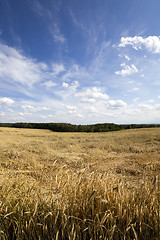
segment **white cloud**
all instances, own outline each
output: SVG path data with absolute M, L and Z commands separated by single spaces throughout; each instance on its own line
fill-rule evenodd
M 133 88 L 129 91 L 132 92 L 139 91 L 140 89 L 136 87 Z
M 66 88 L 70 87 L 69 86 L 69 84 L 65 82 L 63 82 L 62 86 Z
M 127 105 L 124 101 L 120 100 L 109 100 L 108 102 L 110 107 L 115 108 L 120 108 L 128 106 Z
M 115 74 L 118 75 L 125 76 L 133 74 L 138 72 L 138 70 L 133 63 L 131 66 L 129 66 L 124 63 L 120 65 L 125 68 L 119 71 L 116 71 Z
M 153 99 L 149 99 L 148 102 L 151 103 L 155 102 L 155 100 Z
M 24 116 L 25 114 L 21 112 L 18 112 L 19 117 L 20 116 Z
M 123 57 L 129 61 L 130 59 L 128 55 L 123 55 L 119 54 L 118 56 L 122 58 Z
M 55 113 L 55 119 L 59 119 L 56 121 L 61 122 L 69 122 L 74 123 L 75 120 L 76 123 L 79 122 L 79 119 L 84 120 L 83 111 L 84 109 L 78 105 L 77 106 L 77 102 L 75 105 L 71 105 L 72 103 L 71 104 L 65 103 L 63 104 L 61 104 L 61 105 L 57 110 Z
M 10 99 L 11 98 L 3 97 L 5 98 L 0 98 L 0 107 L 5 106 L 5 107 L 12 106 L 14 104 L 14 100 Z
M 160 53 L 160 36 L 151 36 L 144 38 L 140 36 L 135 36 L 133 37 L 122 37 L 121 39 L 121 43 L 120 41 L 119 47 L 126 47 L 128 45 L 133 46 L 131 47 L 137 50 L 142 49 L 143 45 L 149 52 L 154 53 Z
M 44 119 L 49 120 L 53 119 L 54 115 L 50 114 L 48 115 L 41 115 L 40 117 Z
M 29 105 L 24 105 L 21 107 L 25 110 L 24 111 L 28 112 L 32 112 L 45 111 L 49 110 L 49 108 L 45 107 L 36 107 Z
M 57 84 L 51 81 L 47 81 L 42 84 L 42 85 L 48 88 L 51 88 L 56 86 Z
M 129 62 L 130 58 L 126 55 L 125 56 L 125 57 Z
M 69 114 L 74 114 L 78 116 L 81 116 L 82 118 L 82 116 L 79 112 L 77 107 L 68 105 L 67 104 L 66 108 Z
M 74 81 L 71 85 L 67 84 L 69 83 L 63 82 L 62 86 L 71 90 L 74 91 L 79 87 L 79 82 L 78 81 Z
M 128 84 L 132 84 L 136 82 L 133 80 L 130 81 L 128 81 Z
M 78 81 L 74 81 L 71 85 L 70 87 L 74 92 L 79 86 L 79 82 Z
M 56 76 L 62 72 L 65 71 L 65 68 L 63 64 L 59 64 L 53 63 L 52 65 L 53 71 L 53 75 L 57 75 Z
M 53 35 L 55 42 L 57 42 L 64 43 L 66 40 L 64 36 L 58 32 L 54 32 Z
M 91 87 L 93 88 L 87 88 L 82 91 L 75 94 L 75 96 L 80 98 L 82 100 L 80 101 L 87 102 L 96 102 L 96 100 L 105 100 L 109 99 L 109 96 L 105 93 L 103 93 L 101 89 L 96 87 Z
M 66 71 L 62 77 L 62 80 L 65 81 L 69 81 L 73 79 L 75 80 L 76 78 L 76 80 L 83 79 L 90 79 L 90 75 L 87 71 L 86 68 L 80 66 L 76 64 L 74 64 L 68 67 L 68 71 Z
M 4 117 L 6 115 L 5 112 L 0 112 L 0 117 Z
M 140 99 L 138 98 L 134 98 L 133 101 L 135 103 Z
M 55 42 L 60 42 L 58 43 L 64 44 L 66 41 L 65 37 L 63 35 L 60 30 L 58 25 L 56 24 L 52 24 L 54 25 L 50 26 L 50 32 Z
M 78 20 L 77 21 L 76 17 L 73 12 L 71 8 L 69 6 L 69 12 L 73 22 L 76 26 L 77 28 L 78 26 L 81 30 L 85 32 L 86 33 L 84 34 L 89 33 L 89 31 L 88 27 L 87 27 Z
M 156 110 L 160 110 L 160 104 L 156 104 L 156 106 L 155 104 Z
M 156 82 L 155 80 L 153 84 L 157 86 L 160 86 L 160 80 L 157 80 Z
M 24 56 L 17 50 L 13 48 L 6 45 L 0 43 L 0 80 L 4 80 L 4 79 L 9 82 L 17 82 L 23 84 L 23 85 L 32 86 L 32 84 L 39 82 L 42 78 L 42 74 L 44 70 L 47 67 L 46 64 L 41 63 L 37 63 L 34 59 L 28 58 Z
M 32 9 L 35 13 L 40 15 L 41 16 L 45 15 L 44 14 L 44 8 L 43 7 L 38 0 L 29 0 L 31 4 L 30 5 Z
M 154 108 L 155 107 L 150 105 L 143 103 L 145 104 L 142 103 L 137 106 L 144 110 L 153 110 Z
M 56 13 L 59 8 L 61 4 L 61 1 L 53 1 L 53 2 L 50 7 L 51 8 L 46 8 L 46 5 L 43 4 L 43 0 L 40 4 L 40 1 L 36 0 L 28 0 L 32 3 L 30 5 L 33 11 L 37 14 L 39 14 L 46 23 L 46 25 L 50 33 L 53 38 L 54 41 L 62 44 L 66 42 L 66 40 L 63 34 L 61 33 L 60 28 L 57 22 L 58 22 L 56 16 L 57 15 Z M 53 3 L 53 8 L 52 6 Z
M 73 106 L 69 106 L 69 105 L 65 107 L 69 110 L 75 110 L 73 111 L 77 110 L 77 107 Z
M 152 109 L 143 106 L 137 106 L 141 101 L 132 98 L 138 98 L 142 99 L 144 94 L 149 99 L 156 98 L 150 92 L 159 95 L 158 88 L 154 87 L 155 91 L 147 87 L 155 84 L 159 84 L 159 67 L 158 55 L 151 56 L 155 61 L 150 58 L 144 60 L 141 55 L 138 59 L 126 51 L 122 55 L 122 60 L 126 63 L 122 63 L 116 74 L 122 76 L 130 76 L 123 80 L 113 76 L 113 69 L 106 59 L 107 54 L 104 50 L 104 55 L 97 57 L 97 61 L 92 60 L 85 66 L 78 65 L 74 60 L 71 62 L 57 61 L 53 62 L 49 65 L 30 58 L 25 57 L 23 53 L 13 48 L 10 48 L 4 45 L 6 50 L 0 48 L 0 85 L 2 89 L 6 87 L 9 95 L 5 96 L 14 96 L 23 97 L 16 100 L 16 107 L 13 112 L 9 112 L 8 107 L 3 109 L 6 115 L 3 118 L 7 121 L 16 117 L 20 119 L 25 116 L 25 121 L 38 121 L 42 115 L 47 122 L 53 120 L 57 122 L 61 121 L 65 122 L 78 123 L 105 122 L 130 122 L 144 121 L 151 121 L 143 118 L 144 114 L 155 120 L 158 115 L 159 107 L 158 97 L 156 103 L 149 102 L 142 103 L 150 106 L 157 105 Z M 16 69 L 17 75 L 22 77 L 17 78 L 12 72 L 10 73 L 7 68 L 12 69 L 12 61 Z M 142 87 L 138 85 L 140 80 L 143 82 L 143 86 L 144 92 L 136 92 Z M 22 63 L 21 67 L 23 71 L 17 67 L 16 60 Z M 28 70 L 31 77 L 25 77 Z M 141 73 L 144 73 L 146 77 L 140 78 Z M 20 89 L 27 91 L 28 95 L 21 95 L 25 92 Z M 128 95 L 122 98 L 122 93 L 127 93 Z M 129 61 L 131 55 L 135 62 Z M 146 66 L 139 62 L 142 60 Z M 116 66 L 119 60 L 114 62 Z M 130 77 L 131 74 L 138 73 L 139 73 Z M 107 92 L 103 89 L 109 88 Z M 30 101 L 27 96 L 32 97 Z M 139 79 L 134 79 L 138 75 Z M 118 96 L 115 98 L 115 93 Z M 49 87 L 51 91 L 48 92 Z M 134 115 L 137 111 L 137 115 Z M 25 100 L 20 99 L 25 98 Z M 63 104 L 66 106 L 61 106 Z

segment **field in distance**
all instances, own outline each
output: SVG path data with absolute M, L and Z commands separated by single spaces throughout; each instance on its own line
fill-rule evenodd
M 124 130 L 118 132 L 98 133 L 56 133 L 48 130 L 0 128 L 0 239 L 95 239 L 158 239 L 159 231 L 159 182 L 158 177 L 160 173 L 160 128 Z

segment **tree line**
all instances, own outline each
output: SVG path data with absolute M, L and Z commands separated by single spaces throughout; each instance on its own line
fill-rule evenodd
M 32 123 L 22 122 L 19 122 L 15 123 L 0 123 L 0 127 L 7 127 L 22 128 L 41 129 L 46 129 L 57 132 L 105 132 L 122 130 L 127 129 L 146 128 L 160 127 L 160 124 L 122 124 L 106 123 L 102 123 L 87 125 L 78 125 L 67 123 Z

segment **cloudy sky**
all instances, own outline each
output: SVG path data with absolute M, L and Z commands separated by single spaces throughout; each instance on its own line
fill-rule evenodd
M 79 124 L 86 124 L 107 122 L 122 123 L 160 123 L 160 13 L 160 0 L 154 0 L 61 0 L 0 0 L 0 122 L 67 122 Z

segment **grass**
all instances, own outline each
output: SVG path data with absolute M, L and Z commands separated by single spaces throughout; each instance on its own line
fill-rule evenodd
M 159 240 L 159 183 L 158 179 L 160 171 L 160 128 L 150 129 L 126 130 L 117 132 L 101 133 L 56 133 L 44 130 L 16 129 L 12 128 L 0 128 L 0 239 L 66 239 L 70 240 L 89 239 L 155 239 Z

